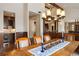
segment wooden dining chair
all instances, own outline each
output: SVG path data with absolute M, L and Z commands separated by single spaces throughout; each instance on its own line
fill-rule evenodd
M 16 42 L 17 48 L 21 48 L 25 47 L 30 46 L 31 42 L 30 42 L 29 38 L 25 37 L 21 37 L 21 38 L 16 39 Z
M 34 38 L 34 44 L 41 44 L 42 41 L 41 36 L 36 36 L 32 37 Z
M 45 42 L 49 42 L 51 39 L 50 35 L 46 34 L 44 36 L 44 40 Z

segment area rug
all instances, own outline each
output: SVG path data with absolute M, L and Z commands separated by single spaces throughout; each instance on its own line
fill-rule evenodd
M 52 46 L 52 47 L 48 49 L 43 52 L 41 52 L 41 46 L 28 50 L 29 52 L 35 56 L 49 56 L 54 53 L 68 45 L 70 42 L 66 41 L 65 41 L 63 42 L 62 42 L 54 46 Z M 44 45 L 45 46 L 48 44 Z

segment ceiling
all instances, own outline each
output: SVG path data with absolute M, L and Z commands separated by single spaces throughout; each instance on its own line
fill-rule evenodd
M 79 3 L 55 3 L 58 5 L 63 8 L 69 7 L 74 8 L 72 7 L 79 8 Z
M 30 17 L 35 16 L 38 14 L 30 11 L 29 14 Z

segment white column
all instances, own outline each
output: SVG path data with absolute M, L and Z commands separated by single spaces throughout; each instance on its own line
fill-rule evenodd
M 24 26 L 24 31 L 27 32 L 28 37 L 29 39 L 29 10 L 28 5 L 29 4 L 25 3 L 24 4 L 23 10 L 24 8 L 23 12 L 24 20 L 23 22 Z
M 40 34 L 42 38 L 43 39 L 43 20 L 41 16 L 40 17 Z M 43 41 L 42 39 L 42 43 Z
M 43 27 L 44 29 L 43 24 L 43 20 L 41 14 L 40 16 L 40 32 L 42 39 L 42 43 L 43 41 Z M 45 12 L 45 4 L 42 4 L 41 7 L 41 13 Z

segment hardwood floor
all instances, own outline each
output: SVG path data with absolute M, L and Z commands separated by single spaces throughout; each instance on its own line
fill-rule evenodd
M 10 46 L 8 47 L 1 47 L 0 50 L 0 56 L 6 56 L 6 54 L 14 49 L 14 45 L 10 44 Z

